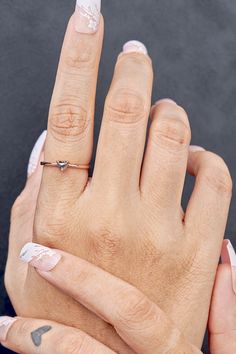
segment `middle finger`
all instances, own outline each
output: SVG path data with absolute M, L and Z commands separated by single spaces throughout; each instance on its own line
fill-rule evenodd
M 150 111 L 153 76 L 152 64 L 145 47 L 142 43 L 136 41 L 132 41 L 125 44 L 123 52 L 119 57 L 116 66 L 114 76 L 108 96 L 106 100 L 102 126 L 98 146 L 94 174 L 92 182 L 95 189 L 101 190 L 101 184 L 107 189 L 111 188 L 119 193 L 137 191 L 139 187 L 140 171 L 142 162 L 145 143 L 147 124 Z

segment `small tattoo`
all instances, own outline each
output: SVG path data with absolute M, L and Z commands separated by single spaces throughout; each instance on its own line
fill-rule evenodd
M 41 345 L 42 339 L 42 335 L 46 333 L 52 329 L 52 327 L 50 326 L 43 326 L 32 332 L 31 333 L 31 337 L 33 342 L 35 346 L 39 347 Z

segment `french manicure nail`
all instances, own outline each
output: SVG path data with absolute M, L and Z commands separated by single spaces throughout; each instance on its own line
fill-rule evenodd
M 199 146 L 191 145 L 189 148 L 190 151 L 192 152 L 196 152 L 205 151 L 205 149 Z
M 1 316 L 0 319 L 0 342 L 2 342 L 6 341 L 7 337 L 7 335 L 10 329 L 13 324 L 13 323 L 18 319 L 5 316 Z
M 34 147 L 31 153 L 30 159 L 29 160 L 28 169 L 27 173 L 29 178 L 34 172 L 35 172 L 39 163 L 40 156 L 44 146 L 46 138 L 47 132 L 48 131 L 44 131 L 40 136 L 36 142 Z
M 223 264 L 230 264 L 231 266 L 232 279 L 232 283 L 233 289 L 236 295 L 236 254 L 234 249 L 233 246 L 229 240 L 224 240 L 221 255 L 221 259 Z
M 154 104 L 157 105 L 158 105 L 162 103 L 168 103 L 176 105 L 178 104 L 173 100 L 169 98 L 164 98 L 159 100 Z
M 124 44 L 123 49 L 123 53 L 130 53 L 134 52 L 141 53 L 147 55 L 148 53 L 146 46 L 142 43 L 138 41 L 134 40 L 133 40 Z
M 75 30 L 80 33 L 84 33 L 91 34 L 97 32 L 100 21 L 101 7 L 101 0 L 77 0 L 76 2 L 75 17 Z
M 25 263 L 27 263 L 39 270 L 44 272 L 48 272 L 54 269 L 59 262 L 61 260 L 62 256 L 54 250 L 35 243 L 27 243 L 22 249 L 20 253 L 20 259 Z

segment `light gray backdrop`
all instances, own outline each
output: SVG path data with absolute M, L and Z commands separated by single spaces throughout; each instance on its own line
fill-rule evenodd
M 153 59 L 156 74 L 153 95 L 153 100 L 164 97 L 171 97 L 188 110 L 193 132 L 193 143 L 201 145 L 222 155 L 229 165 L 234 180 L 236 176 L 235 136 L 236 130 L 236 115 L 235 111 L 236 87 L 236 0 L 103 0 L 103 9 L 106 25 L 105 41 L 99 80 L 95 130 L 97 139 L 102 113 L 104 99 L 112 76 L 115 60 L 125 41 L 137 38 L 146 44 Z M 61 45 L 67 21 L 74 8 L 74 2 L 61 0 L 0 0 L 0 187 L 1 202 L 0 207 L 0 265 L 1 289 L 0 310 L 2 314 L 11 314 L 12 310 L 3 289 L 3 275 L 6 256 L 10 206 L 24 185 L 28 158 L 35 140 L 46 126 L 48 107 Z M 236 198 L 232 205 L 227 231 L 236 246 Z M 186 195 L 184 199 L 185 205 L 192 181 L 187 183 Z M 0 347 L 0 353 L 5 353 L 4 349 Z

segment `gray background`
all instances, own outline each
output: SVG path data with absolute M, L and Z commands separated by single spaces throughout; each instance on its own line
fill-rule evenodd
M 116 58 L 124 42 L 130 39 L 139 39 L 146 44 L 153 59 L 156 74 L 153 95 L 153 100 L 164 97 L 171 97 L 184 106 L 189 114 L 193 132 L 193 143 L 201 145 L 222 155 L 229 164 L 234 181 L 236 176 L 235 140 L 236 124 L 235 102 L 236 98 L 236 0 L 112 0 L 103 0 L 103 9 L 106 25 L 105 42 L 100 71 L 96 121 L 96 140 L 98 134 L 102 113 L 104 100 L 111 78 Z M 48 107 L 56 70 L 60 48 L 68 18 L 73 10 L 74 4 L 73 0 L 40 0 L 0 0 L 0 149 L 1 153 L 0 166 L 0 228 L 1 232 L 0 249 L 0 267 L 1 287 L 0 310 L 1 314 L 11 314 L 12 310 L 3 288 L 3 276 L 6 257 L 10 207 L 24 185 L 28 158 L 35 140 L 46 126 Z M 227 231 L 236 246 L 236 202 L 233 201 Z M 186 203 L 191 184 L 189 181 L 184 202 Z M 5 353 L 4 349 L 0 347 L 0 353 Z

